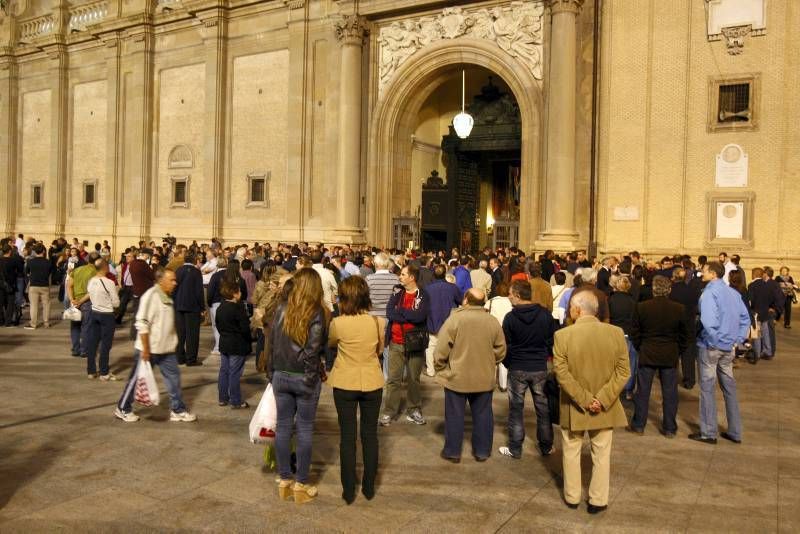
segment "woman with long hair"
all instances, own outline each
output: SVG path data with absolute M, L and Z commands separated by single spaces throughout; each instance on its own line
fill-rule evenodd
M 320 394 L 322 377 L 321 368 L 327 340 L 327 317 L 323 303 L 323 291 L 320 277 L 314 269 L 299 269 L 293 276 L 293 287 L 286 303 L 279 306 L 276 312 L 269 345 L 271 356 L 269 360 L 271 379 L 277 407 L 277 420 L 275 442 L 279 475 L 279 497 L 286 499 L 293 495 L 296 503 L 308 502 L 317 495 L 317 488 L 308 484 L 311 456 L 313 426 Z M 291 473 L 291 441 L 293 426 L 296 430 L 297 474 L 294 482 Z
M 339 310 L 341 315 L 333 320 L 330 327 L 329 346 L 339 348 L 328 383 L 332 388 L 340 429 L 340 451 L 341 479 L 343 490 L 342 497 L 348 505 L 355 501 L 356 471 L 356 414 L 360 409 L 361 439 L 364 467 L 361 488 L 362 493 L 369 501 L 375 495 L 375 481 L 378 464 L 378 447 L 377 428 L 384 381 L 380 359 L 383 349 L 384 319 L 369 314 L 371 304 L 367 282 L 361 276 L 352 276 L 342 281 L 339 287 Z

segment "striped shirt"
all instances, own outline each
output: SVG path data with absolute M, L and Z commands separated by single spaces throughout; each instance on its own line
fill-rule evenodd
M 374 273 L 367 276 L 366 281 L 370 291 L 370 297 L 372 305 L 371 315 L 382 317 L 386 317 L 386 307 L 393 291 L 393 288 L 400 283 L 398 277 L 387 270 L 379 270 Z

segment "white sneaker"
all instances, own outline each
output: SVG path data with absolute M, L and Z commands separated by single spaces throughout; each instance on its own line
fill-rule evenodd
M 136 422 L 140 420 L 139 416 L 132 412 L 124 412 L 118 408 L 115 408 L 114 416 L 121 420 L 125 422 Z
M 170 421 L 175 422 L 193 422 L 197 420 L 197 416 L 187 411 L 179 413 L 174 412 L 170 411 Z
M 118 381 L 119 379 L 117 376 L 112 373 L 110 373 L 106 375 L 102 375 L 98 378 L 102 381 L 108 382 L 109 381 Z
M 210 353 L 211 356 L 219 356 L 221 354 L 219 350 L 212 350 Z
M 88 372 L 87 377 L 89 380 L 93 380 L 97 378 L 99 375 L 96 373 L 89 373 Z

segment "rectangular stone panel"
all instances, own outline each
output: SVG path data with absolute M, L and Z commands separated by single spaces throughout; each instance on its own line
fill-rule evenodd
M 105 79 L 75 85 L 72 90 L 71 163 L 69 178 L 70 183 L 69 210 L 70 216 L 82 219 L 103 216 L 108 193 L 106 176 L 107 168 L 107 83 Z M 88 208 L 83 205 L 83 182 L 96 182 L 94 207 Z
M 20 222 L 46 217 L 55 210 L 55 181 L 50 177 L 51 171 L 50 159 L 53 155 L 51 151 L 51 130 L 52 112 L 51 89 L 23 93 L 21 109 L 22 132 L 19 145 L 20 177 L 17 203 Z M 31 208 L 32 187 L 33 183 L 42 184 L 43 197 L 41 208 Z

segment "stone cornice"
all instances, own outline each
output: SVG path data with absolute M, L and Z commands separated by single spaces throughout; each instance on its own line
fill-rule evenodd
M 567 12 L 576 14 L 577 15 L 580 11 L 585 0 L 547 0 L 547 3 L 553 15 Z

